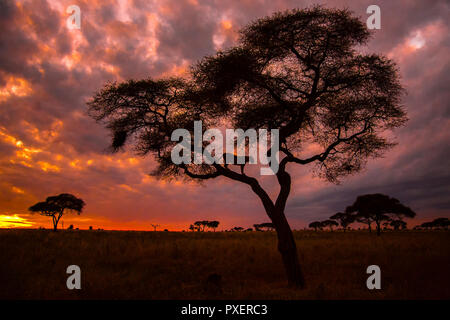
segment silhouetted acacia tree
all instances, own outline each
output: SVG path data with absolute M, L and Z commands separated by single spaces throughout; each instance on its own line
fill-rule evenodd
M 321 222 L 321 226 L 324 228 L 329 227 L 330 231 L 333 231 L 333 226 L 338 226 L 338 223 L 336 221 L 330 220 L 326 220 Z
M 200 230 L 200 231 L 204 232 L 206 228 L 212 228 L 211 221 L 204 220 L 200 221 L 197 221 L 193 224 L 199 226 Z M 218 227 L 218 223 L 217 221 L 217 225 Z
M 447 229 L 450 225 L 450 220 L 447 218 L 443 218 L 437 218 L 430 222 L 425 222 L 423 223 L 419 226 L 418 227 L 426 229 L 440 228 Z
M 196 221 L 195 223 L 194 221 L 194 226 L 195 226 L 197 231 L 202 232 L 204 231 L 205 225 L 206 227 L 205 221 Z
M 265 228 L 265 231 L 271 231 L 275 229 L 275 228 L 273 223 L 261 223 L 259 224 L 255 224 L 253 225 L 256 231 L 263 231 Z
M 351 215 L 350 213 L 346 213 L 338 212 L 330 217 L 330 219 L 339 221 L 339 223 L 345 232 L 348 226 L 355 221 L 355 216 Z
M 427 230 L 428 229 L 432 229 L 435 225 L 434 226 L 433 222 L 425 222 L 421 224 L 420 227 Z
M 380 235 L 381 229 L 381 223 L 384 221 L 389 221 L 394 218 L 410 217 L 411 218 L 417 214 L 406 206 L 400 203 L 398 199 L 389 197 L 389 196 L 382 194 L 368 194 L 366 195 L 358 196 L 353 205 L 347 207 L 346 212 L 349 213 L 356 213 L 356 216 L 368 218 L 372 219 L 376 223 L 377 229 L 377 235 Z
M 407 223 L 402 220 L 391 220 L 389 223 L 390 226 L 395 230 L 403 230 L 407 228 Z
M 434 220 L 433 219 L 432 224 L 435 226 L 433 227 L 437 227 L 447 229 L 450 225 L 450 220 L 447 218 L 438 218 Z
M 199 181 L 223 177 L 248 185 L 261 201 L 277 232 L 278 244 L 290 286 L 301 287 L 305 284 L 298 258 L 296 243 L 284 212 L 291 187 L 291 177 L 287 170 L 290 164 L 306 165 L 314 163 L 320 176 L 332 182 L 338 182 L 339 178 L 359 171 L 369 157 L 376 157 L 394 145 L 381 135 L 385 130 L 401 126 L 407 119 L 400 102 L 402 89 L 394 62 L 381 55 L 358 53 L 355 48 L 366 43 L 370 35 L 365 24 L 348 11 L 315 7 L 303 10 L 292 10 L 257 20 L 242 29 L 236 46 L 204 58 L 193 66 L 184 78 L 132 80 L 108 84 L 89 101 L 90 115 L 109 129 L 112 134 L 112 150 L 118 150 L 128 142 L 134 145 L 140 155 L 153 154 L 159 165 L 153 174 L 162 178 L 172 178 L 181 176 Z M 279 130 L 280 160 L 276 176 L 280 189 L 276 199 L 272 199 L 256 177 L 248 172 L 248 161 L 240 165 L 196 163 L 175 165 L 171 160 L 171 150 L 180 141 L 171 141 L 171 135 L 176 128 L 188 129 L 192 134 L 195 120 L 202 120 L 203 130 L 220 127 L 224 123 L 233 128 Z M 313 155 L 302 153 L 309 146 L 321 147 L 321 151 Z M 194 142 L 190 146 L 194 151 Z
M 66 193 L 55 196 L 52 196 L 47 198 L 45 202 L 39 202 L 27 209 L 33 213 L 38 213 L 42 215 L 52 217 L 54 231 L 56 231 L 58 223 L 61 218 L 66 211 L 72 211 L 77 213 L 77 215 L 81 213 L 85 204 L 83 200 L 78 198 L 71 194 L 64 194 Z
M 213 229 L 214 233 L 216 229 L 219 226 L 220 222 L 218 221 L 209 221 L 207 225 L 208 225 L 208 227 Z
M 322 223 L 318 221 L 314 221 L 316 222 L 311 222 L 309 225 L 309 227 L 315 229 L 313 230 L 317 232 L 317 228 L 318 229 L 322 230 Z
M 151 224 L 151 225 L 154 229 L 155 233 L 157 229 L 157 227 L 161 226 L 158 224 Z
M 368 229 L 370 233 L 372 231 L 371 224 L 373 222 L 371 218 L 369 217 L 355 216 L 355 221 L 361 223 L 366 224 L 368 225 Z

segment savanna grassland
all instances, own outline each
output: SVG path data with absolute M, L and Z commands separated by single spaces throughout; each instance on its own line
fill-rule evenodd
M 295 235 L 307 284 L 304 290 L 288 289 L 280 256 L 276 247 L 276 234 L 271 232 L 154 232 L 98 231 L 0 230 L 0 299 L 7 299 L 450 299 L 450 231 L 419 231 L 385 232 L 379 237 L 366 231 L 331 232 L 296 231 Z M 66 285 L 66 267 L 72 263 L 81 267 L 82 290 L 67 290 Z M 373 264 L 380 265 L 382 290 L 368 290 L 366 286 L 366 267 Z M 212 274 L 219 275 L 220 280 L 208 281 Z

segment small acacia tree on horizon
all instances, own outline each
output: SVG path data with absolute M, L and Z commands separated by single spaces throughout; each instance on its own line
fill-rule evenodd
M 407 229 L 407 223 L 402 220 L 398 219 L 398 220 L 393 219 L 388 222 L 388 223 L 393 229 L 397 231 L 398 230 L 403 230 Z
M 399 220 L 404 217 L 412 218 L 416 216 L 416 213 L 410 208 L 401 203 L 398 199 L 382 194 L 376 193 L 378 194 L 369 194 L 358 196 L 354 203 L 346 208 L 346 214 L 355 214 L 355 217 L 359 217 L 368 218 L 375 222 L 378 236 L 381 234 L 381 225 L 383 221 L 389 222 L 394 219 Z
M 432 228 L 430 229 L 437 228 L 448 229 L 448 228 L 450 225 L 450 219 L 445 217 L 440 217 L 442 218 L 437 218 L 432 221 L 428 222 L 425 222 L 418 226 L 416 227 L 420 228 L 424 228 L 427 229 Z
M 317 229 L 322 230 L 323 227 L 322 222 L 318 221 L 314 221 L 309 224 L 309 228 L 313 228 L 316 233 L 317 231 Z
M 38 213 L 42 215 L 52 217 L 53 226 L 53 230 L 56 232 L 58 223 L 61 218 L 66 211 L 70 211 L 75 212 L 79 215 L 82 211 L 85 203 L 82 199 L 78 198 L 71 194 L 64 193 L 59 195 L 47 197 L 46 201 L 37 203 L 29 208 L 28 210 L 34 213 Z
M 274 223 L 267 222 L 266 223 L 254 224 L 253 226 L 255 229 L 255 231 L 263 231 L 264 228 L 265 230 L 266 231 L 273 231 L 275 228 L 273 224 Z
M 330 219 L 339 221 L 339 222 L 345 233 L 346 231 L 348 226 L 355 221 L 355 216 L 351 215 L 352 214 L 339 212 L 330 217 Z
M 215 220 L 213 221 L 208 221 L 207 227 L 208 226 L 210 228 L 212 228 L 215 233 L 217 227 L 219 226 L 220 222 Z
M 336 227 L 339 225 L 336 221 L 328 219 L 329 220 L 325 220 L 321 222 L 320 222 L 322 227 L 324 228 L 329 227 L 330 231 L 333 231 L 333 226 L 337 226 Z
M 359 223 L 366 224 L 368 225 L 368 228 L 369 232 L 372 232 L 371 223 L 372 225 L 373 220 L 369 217 L 355 216 L 355 221 Z
M 88 102 L 90 115 L 109 129 L 112 135 L 112 148 L 115 152 L 129 142 L 140 155 L 153 154 L 159 166 L 152 173 L 159 178 L 172 179 L 179 177 L 200 181 L 222 177 L 247 185 L 260 200 L 277 233 L 278 246 L 290 286 L 303 287 L 305 283 L 293 234 L 285 215 L 286 204 L 291 190 L 290 166 L 314 164 L 319 176 L 335 183 L 342 177 L 360 171 L 368 158 L 380 156 L 385 150 L 394 145 L 381 134 L 386 130 L 401 126 L 407 119 L 400 101 L 402 89 L 395 63 L 382 55 L 360 53 L 355 49 L 368 41 L 370 34 L 364 22 L 347 10 L 314 7 L 281 12 L 252 22 L 240 31 L 240 38 L 235 46 L 204 58 L 193 65 L 184 77 L 158 79 L 130 80 L 119 83 L 109 83 Z M 239 165 L 202 163 L 176 164 L 171 161 L 171 152 L 178 141 L 171 141 L 173 131 L 182 127 L 192 133 L 196 120 L 202 120 L 203 130 L 220 127 L 225 123 L 230 128 L 279 130 L 279 165 L 275 177 L 279 187 L 278 193 L 273 200 L 262 186 L 257 176 L 251 174 L 248 162 Z M 312 155 L 306 150 L 321 150 Z M 190 143 L 191 152 L 194 157 L 194 144 Z
M 450 226 L 450 222 L 449 218 L 443 217 L 441 218 L 437 218 L 432 221 L 432 224 L 436 227 L 446 229 Z

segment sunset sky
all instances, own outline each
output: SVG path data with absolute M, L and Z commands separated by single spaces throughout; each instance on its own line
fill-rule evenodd
M 109 141 L 108 132 L 86 115 L 86 101 L 108 81 L 177 75 L 183 75 L 190 63 L 234 44 L 240 27 L 255 19 L 283 10 L 323 3 L 330 7 L 349 8 L 365 22 L 367 6 L 375 3 L 381 7 L 381 30 L 376 30 L 365 51 L 383 54 L 397 62 L 407 94 L 403 101 L 410 119 L 406 126 L 394 132 L 395 139 L 399 144 L 382 158 L 371 161 L 362 173 L 345 179 L 340 186 L 333 185 L 313 176 L 309 167 L 293 167 L 293 190 L 287 206 L 286 214 L 293 228 L 302 228 L 311 221 L 327 218 L 353 202 L 357 195 L 381 192 L 397 198 L 417 212 L 418 218 L 409 225 L 441 216 L 450 217 L 450 113 L 449 109 L 450 93 L 450 46 L 449 29 L 450 3 L 446 1 L 306 1 L 272 0 L 262 1 L 240 0 L 142 0 L 126 1 L 74 0 L 64 1 L 40 0 L 20 1 L 0 0 L 0 227 L 51 227 L 51 219 L 28 213 L 26 208 L 50 195 L 71 193 L 85 200 L 87 206 L 81 216 L 69 215 L 63 219 L 65 228 L 71 224 L 80 228 L 128 229 L 149 230 L 151 223 L 159 223 L 160 229 L 183 230 L 196 220 L 221 220 L 219 230 L 237 226 L 248 227 L 268 220 L 258 199 L 247 186 L 220 178 L 199 186 L 195 183 L 158 181 L 148 175 L 154 166 L 151 158 L 141 158 L 128 151 L 112 154 L 106 151 Z M 66 8 L 74 3 L 81 8 L 81 30 L 69 30 L 66 26 Z

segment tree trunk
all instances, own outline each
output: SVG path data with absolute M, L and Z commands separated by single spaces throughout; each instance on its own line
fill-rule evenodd
M 282 257 L 283 262 L 288 281 L 288 286 L 296 288 L 302 288 L 305 286 L 305 282 L 299 261 L 297 249 L 294 237 L 291 229 L 283 212 L 282 212 L 275 215 L 273 222 L 277 233 L 278 241 L 278 249 Z
M 274 226 L 277 233 L 278 241 L 278 249 L 282 257 L 283 262 L 288 281 L 288 285 L 295 288 L 303 288 L 305 285 L 303 274 L 300 265 L 296 245 L 292 231 L 285 216 L 284 211 L 290 191 L 291 180 L 289 174 L 284 170 L 284 166 L 280 165 L 277 176 L 280 186 L 280 192 L 275 203 L 270 198 L 266 192 L 261 187 L 256 179 L 247 177 L 235 177 L 236 179 L 248 183 L 261 200 L 267 214 Z M 232 177 L 234 173 L 227 173 Z
M 52 216 L 53 224 L 53 231 L 56 232 L 57 230 L 58 219 L 54 216 Z
M 376 221 L 377 236 L 380 236 L 381 232 L 381 229 L 380 222 Z

